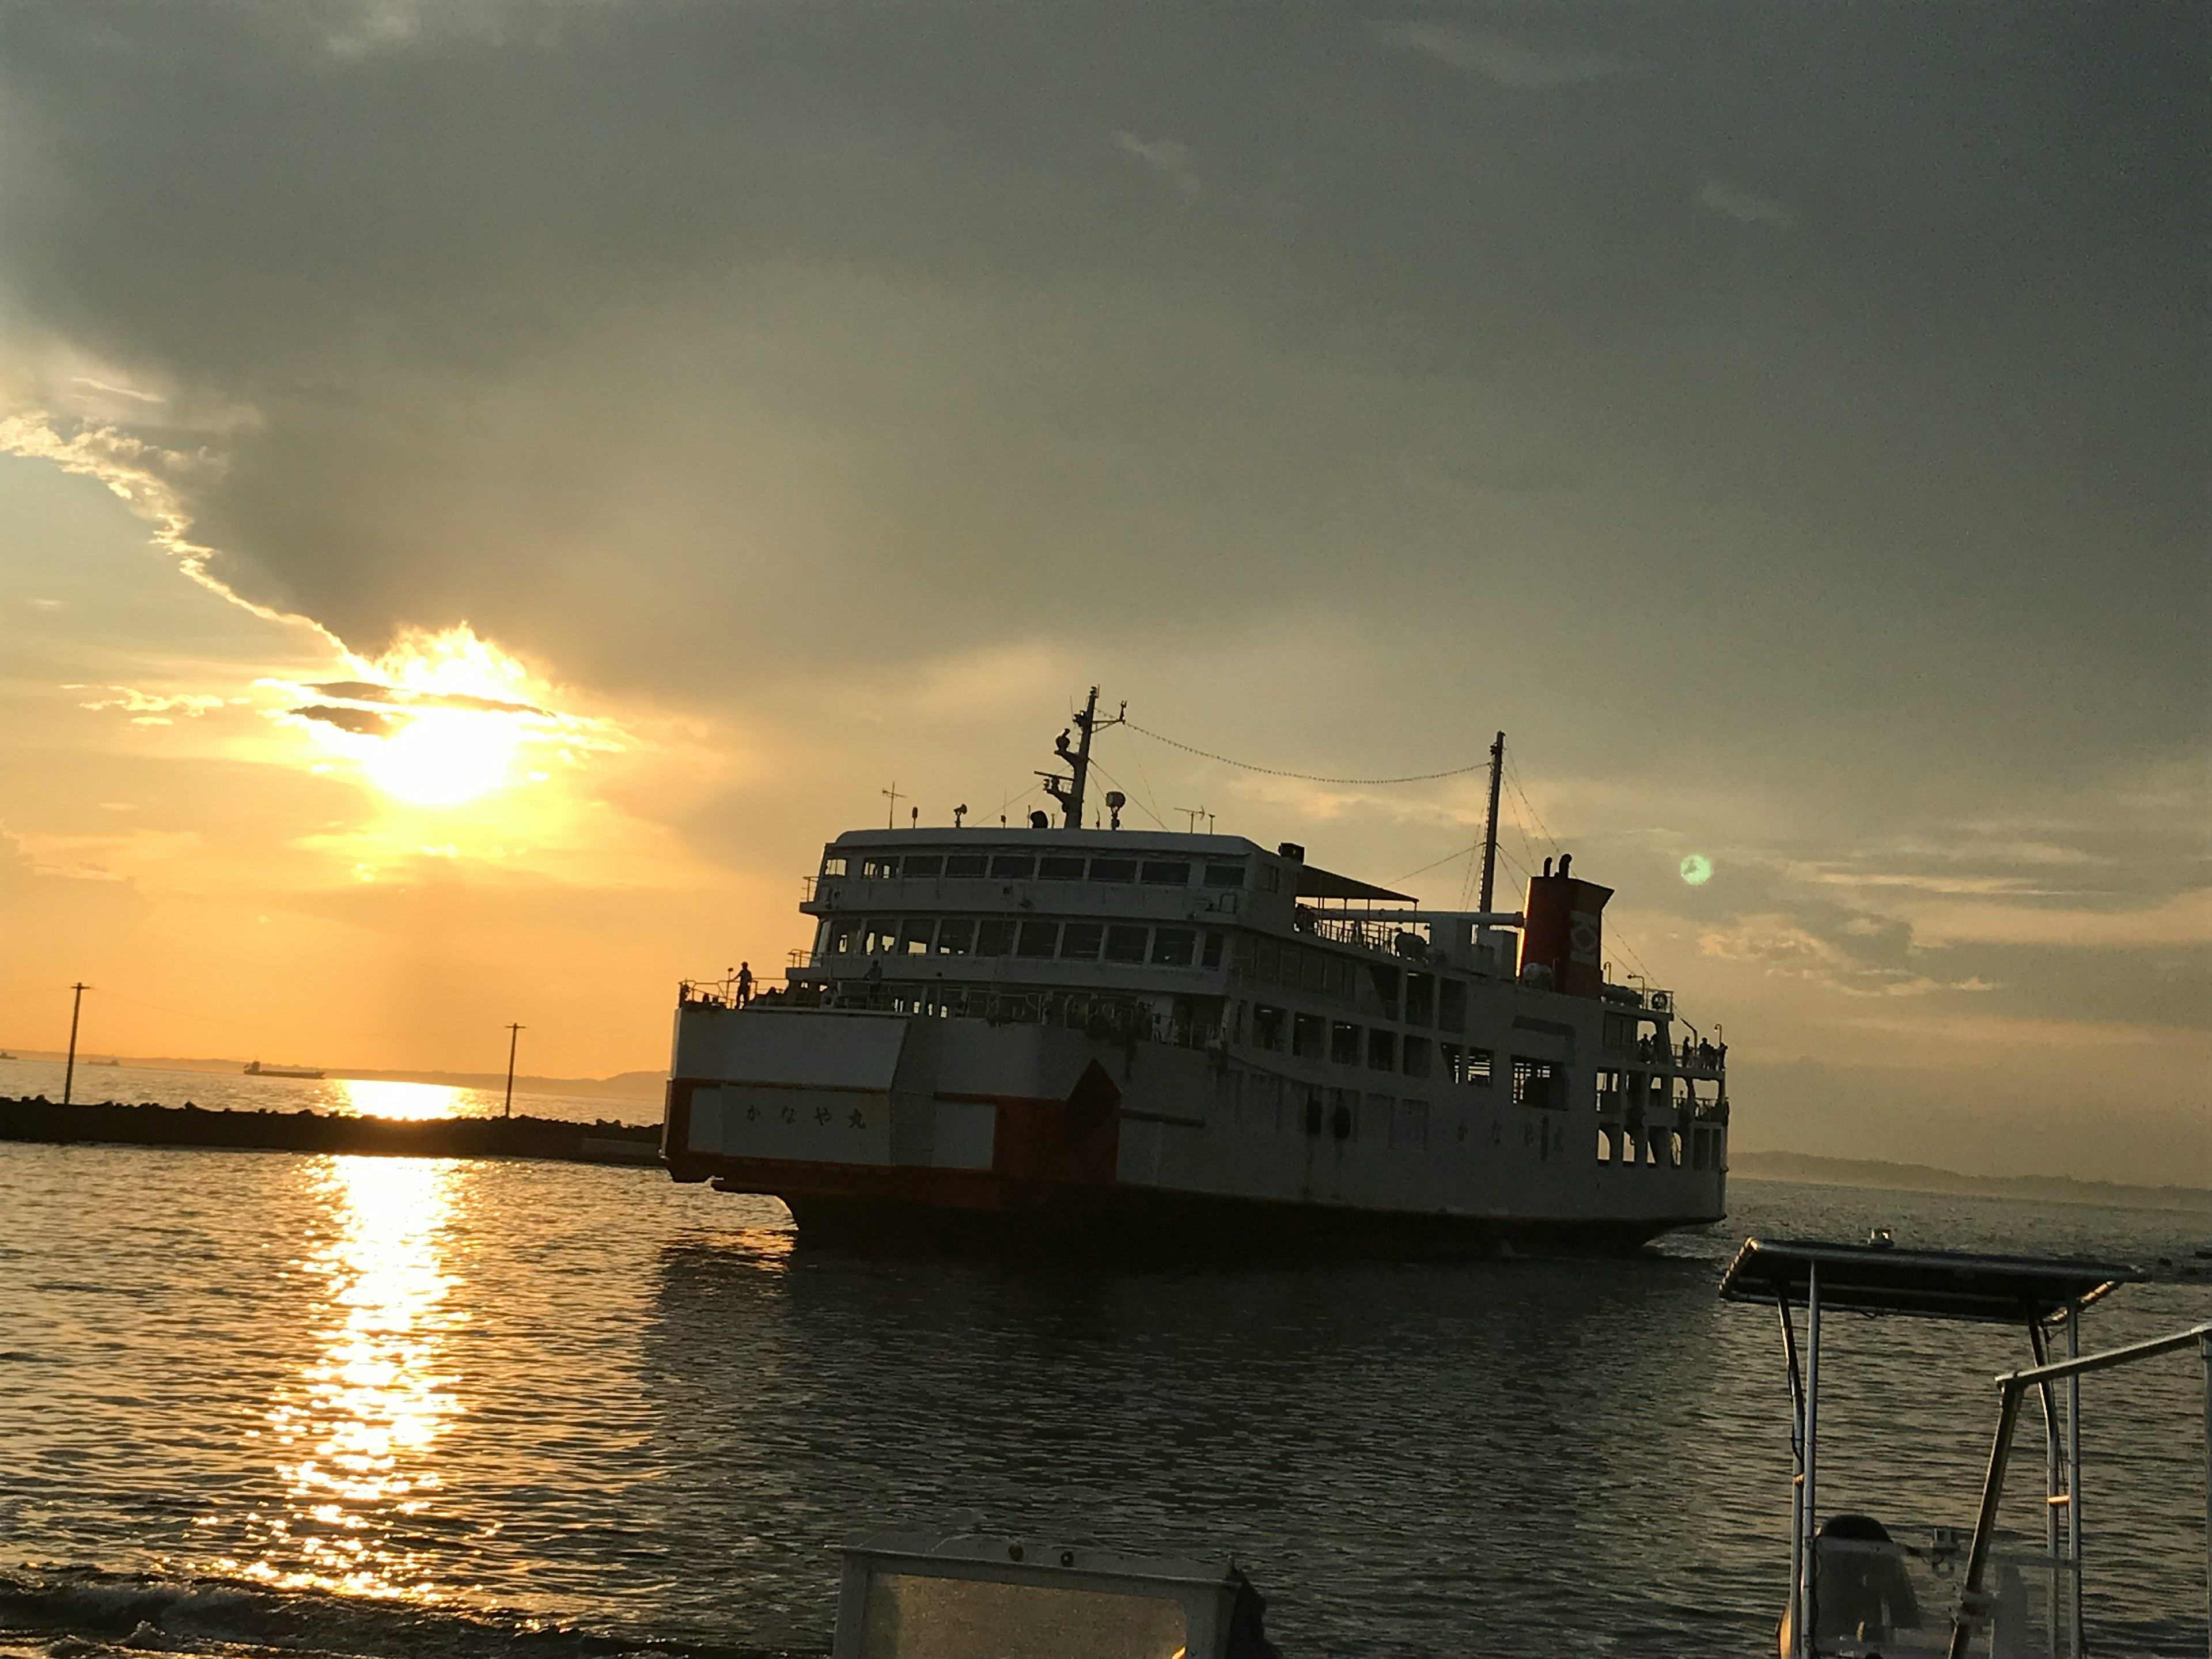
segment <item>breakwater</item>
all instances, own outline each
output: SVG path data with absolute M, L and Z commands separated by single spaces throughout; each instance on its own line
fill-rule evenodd
M 314 1111 L 235 1110 L 109 1102 L 64 1105 L 33 1097 L 0 1099 L 0 1141 L 275 1150 L 435 1158 L 518 1158 L 583 1163 L 642 1164 L 658 1161 L 659 1127 L 604 1121 L 587 1122 L 527 1116 L 404 1119 Z

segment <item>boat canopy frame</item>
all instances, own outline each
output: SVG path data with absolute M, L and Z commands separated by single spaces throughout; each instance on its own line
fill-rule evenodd
M 2204 1365 L 2207 1437 L 2208 1584 L 2212 1584 L 2212 1322 L 2096 1355 L 2081 1352 L 2081 1310 L 2122 1285 L 2149 1277 L 2136 1266 L 2064 1257 L 2035 1257 L 1894 1248 L 1886 1230 L 1878 1230 L 1863 1243 L 1747 1239 L 1723 1275 L 1718 1293 L 1727 1302 L 1773 1304 L 1778 1310 L 1790 1398 L 1793 1489 L 1789 1607 L 1793 1659 L 1813 1659 L 1816 1653 L 1818 1412 L 1822 1313 L 1833 1310 L 2025 1326 L 2033 1364 L 1998 1376 L 1999 1416 L 1948 1650 L 1949 1659 L 1965 1659 L 1988 1601 L 1982 1589 L 2021 1399 L 2033 1389 L 2041 1403 L 2045 1430 L 2045 1545 L 2052 1568 L 2048 1628 L 2055 1650 L 2078 1656 L 2082 1647 L 2080 1378 L 2089 1372 L 2197 1346 Z M 2066 1358 L 2053 1360 L 2049 1344 L 2054 1328 L 2065 1337 Z M 1802 1358 L 1793 1308 L 1805 1309 Z M 2212 1639 L 2212 1589 L 2208 1589 L 2208 1639 Z M 2054 1393 L 2062 1382 L 2067 1397 L 2062 1414 Z M 2062 1627 L 2070 1639 L 2057 1650 Z

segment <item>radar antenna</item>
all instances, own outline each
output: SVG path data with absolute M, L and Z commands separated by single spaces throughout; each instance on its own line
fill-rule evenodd
M 1043 788 L 1063 809 L 1064 828 L 1082 829 L 1092 739 L 1097 732 L 1126 723 L 1126 701 L 1116 715 L 1102 720 L 1097 714 L 1098 687 L 1091 687 L 1084 709 L 1073 716 L 1074 727 L 1080 732 L 1079 740 L 1071 750 L 1066 729 L 1055 742 L 1056 753 L 1070 768 L 1072 777 L 1063 777 L 1056 772 L 1040 771 L 1036 774 L 1043 781 Z

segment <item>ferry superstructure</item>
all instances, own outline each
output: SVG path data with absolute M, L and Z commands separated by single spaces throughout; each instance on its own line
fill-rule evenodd
M 805 1239 L 1085 1238 L 1130 1247 L 1313 1244 L 1448 1254 L 1513 1243 L 1619 1248 L 1724 1215 L 1728 1117 L 1725 1049 L 1687 1028 L 1668 991 L 1609 982 L 1601 951 L 1607 889 L 1546 864 L 1517 912 L 1492 910 L 1498 738 L 1480 908 L 1445 911 L 1239 836 L 1125 829 L 1082 827 L 1091 740 L 1099 727 L 1095 690 L 1047 782 L 1063 821 L 1034 812 L 1028 828 L 896 828 L 847 832 L 829 844 L 800 904 L 817 930 L 778 990 L 685 982 L 679 990 L 661 1152 L 674 1178 L 782 1199 Z

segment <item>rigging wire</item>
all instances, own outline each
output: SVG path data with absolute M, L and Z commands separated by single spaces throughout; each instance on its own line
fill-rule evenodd
M 1140 750 L 1132 746 L 1131 752 L 1137 766 L 1148 804 L 1145 805 L 1145 811 L 1164 830 L 1164 822 L 1158 811 L 1156 797 L 1149 783 L 1149 777 L 1144 765 Z M 1125 718 L 1121 724 L 1132 731 L 1139 729 L 1130 726 Z
M 1505 763 L 1504 774 L 1522 805 L 1526 806 L 1538 829 L 1550 844 L 1555 856 L 1560 850 L 1560 845 L 1533 805 L 1517 775 L 1517 770 L 1509 757 Z
M 1114 788 L 1121 791 L 1129 799 L 1131 803 L 1139 807 L 1164 830 L 1168 828 L 1151 806 L 1127 792 L 1111 774 L 1108 772 L 1094 756 L 1090 763 L 1091 768 Z
M 1206 750 L 1155 732 L 1132 721 L 1123 721 L 1130 731 L 1194 756 L 1259 775 L 1328 785 L 1349 786 L 1382 786 L 1431 781 L 1464 775 L 1486 769 L 1488 759 L 1469 765 L 1428 774 L 1395 777 L 1374 778 L 1328 777 L 1262 766 Z

